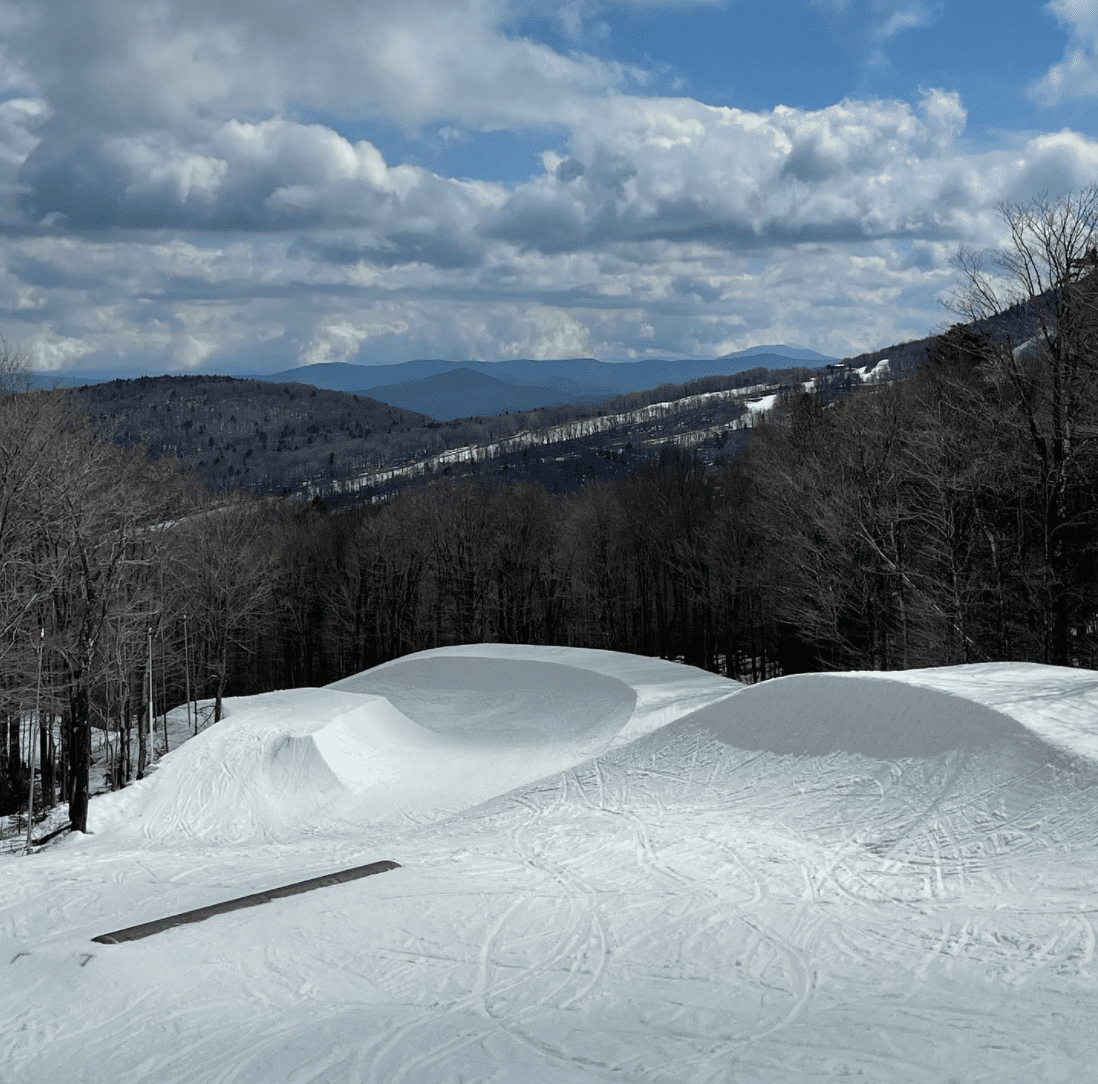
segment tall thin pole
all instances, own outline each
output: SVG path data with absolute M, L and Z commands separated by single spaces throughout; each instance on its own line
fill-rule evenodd
M 30 735 L 29 763 L 30 767 L 29 774 L 30 778 L 28 797 L 26 854 L 30 853 L 32 833 L 36 736 L 35 727 L 40 731 L 41 726 L 40 717 L 40 696 L 42 659 L 44 636 L 44 628 L 41 628 L 38 650 L 38 658 L 35 713 Z
M 188 615 L 183 613 L 185 658 L 185 675 L 187 706 L 187 713 L 188 729 L 191 729 L 191 698 L 190 675 L 189 656 L 188 633 Z M 197 710 L 194 717 L 194 734 L 197 735 Z

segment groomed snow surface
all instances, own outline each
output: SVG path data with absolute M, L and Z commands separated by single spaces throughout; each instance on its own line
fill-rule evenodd
M 791 676 L 748 688 L 678 664 L 607 652 L 480 645 L 415 654 L 327 687 L 228 700 L 228 718 L 172 751 L 146 781 L 92 802 L 89 834 L 0 865 L 0 1084 L 344 1084 L 647 1082 L 1050 1082 L 1091 1080 L 1098 1060 L 1098 673 L 1022 664 L 993 664 L 922 671 Z M 114 946 L 91 943 L 99 934 L 382 858 L 402 868 Z

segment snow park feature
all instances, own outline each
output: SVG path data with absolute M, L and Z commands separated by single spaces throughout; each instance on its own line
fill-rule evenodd
M 399 868 L 399 864 L 386 860 L 368 864 L 257 893 L 175 915 L 148 923 L 112 932 L 92 938 L 94 942 L 105 944 L 117 944 L 124 941 L 137 940 L 160 933 L 169 928 L 205 920 L 219 914 L 254 906 L 295 895 Z
M 31 856 L 0 859 L 0 1081 L 189 1084 L 396 1084 L 640 1082 L 1064 1082 L 1090 1079 L 1098 1057 L 1098 961 L 1098 672 L 1025 664 L 985 664 L 921 671 L 795 675 L 747 687 L 676 663 L 600 651 L 470 644 L 401 658 L 331 686 L 226 700 L 227 718 L 177 747 L 145 781 L 91 801 L 88 835 L 72 834 Z M 92 938 L 383 859 L 398 867 L 105 946 Z

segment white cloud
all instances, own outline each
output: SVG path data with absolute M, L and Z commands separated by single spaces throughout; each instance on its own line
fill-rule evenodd
M 944 8 L 944 3 L 924 0 L 809 0 L 831 23 L 832 32 L 841 48 L 847 53 L 872 63 L 883 63 L 887 61 L 882 50 L 889 41 L 904 31 L 932 25 L 939 19 Z
M 344 226 L 370 227 L 392 238 L 408 233 L 445 231 L 449 249 L 475 222 L 484 208 L 500 204 L 507 196 L 502 186 L 484 182 L 445 179 L 415 165 L 388 166 L 378 149 L 365 140 L 352 143 L 328 127 L 274 118 L 257 123 L 232 120 L 187 146 L 177 134 L 161 133 L 111 137 L 99 144 L 78 143 L 53 154 L 29 158 L 21 171 L 23 215 L 32 222 L 60 220 L 73 230 L 101 230 L 118 227 L 254 230 Z
M 29 353 L 34 368 L 45 371 L 53 371 L 64 370 L 74 362 L 93 351 L 93 346 L 81 339 L 57 334 L 47 325 L 22 345 Z
M 372 338 L 382 335 L 399 335 L 409 330 L 409 324 L 405 319 L 399 319 L 381 323 L 365 323 L 337 319 L 322 325 L 317 330 L 316 336 L 303 353 L 301 359 L 304 364 L 314 364 L 348 360 L 356 356 L 362 344 Z
M 200 127 L 212 120 L 256 114 L 285 114 L 302 105 L 346 116 L 374 112 L 414 126 L 445 119 L 487 127 L 553 123 L 574 115 L 588 97 L 628 83 L 628 68 L 583 54 L 564 56 L 541 43 L 505 32 L 515 6 L 504 0 L 315 0 L 307 4 L 256 0 L 114 0 L 109 4 L 43 4 L 25 9 L 28 17 L 8 29 L 9 49 L 25 60 L 26 78 L 75 122 L 98 128 Z
M 589 332 L 586 326 L 565 309 L 540 305 L 530 307 L 516 316 L 513 322 L 519 325 L 519 334 L 514 338 L 495 344 L 495 348 L 505 355 L 538 359 L 587 356 L 589 349 Z
M 952 148 L 965 123 L 965 111 L 956 95 L 929 90 L 917 109 L 900 102 L 845 102 L 816 112 L 780 107 L 766 114 L 707 106 L 689 99 L 643 99 L 618 97 L 606 102 L 571 139 L 572 158 L 546 157 L 546 174 L 516 189 L 504 205 L 486 217 L 492 235 L 549 251 L 615 241 L 696 237 L 730 247 L 802 240 L 841 240 L 896 235 L 933 236 L 956 232 L 981 195 L 964 191 L 958 172 L 966 157 Z
M 1036 193 L 1056 198 L 1093 183 L 1098 174 L 1098 143 L 1070 130 L 1036 136 L 1027 143 L 1024 157 L 1007 187 L 1007 194 L 1011 199 L 1024 200 Z
M 6 236 L 0 247 L 0 322 L 46 366 L 238 367 L 269 372 L 301 363 L 441 357 L 714 355 L 762 341 L 802 343 L 836 355 L 926 333 L 943 318 L 933 298 L 948 283 L 948 253 L 961 241 L 979 247 L 999 241 L 998 201 L 1085 185 L 1097 172 L 1098 143 L 1070 130 L 1036 137 L 1007 151 L 973 153 L 964 143 L 966 112 L 957 94 L 930 88 L 917 102 L 846 100 L 820 110 L 747 111 L 636 93 L 637 72 L 579 53 L 564 55 L 515 32 L 520 15 L 557 11 L 547 0 L 279 0 L 179 0 L 17 5 L 0 1 L 0 33 L 12 62 L 0 72 L 19 92 L 0 104 L 0 193 Z M 349 122 L 378 117 L 395 124 L 426 125 L 451 144 L 488 129 L 556 126 L 541 172 L 516 185 L 459 179 L 387 158 L 375 144 L 299 118 L 322 113 Z M 824 5 L 836 19 L 858 21 L 876 49 L 901 31 L 936 17 L 930 3 L 852 0 Z M 568 9 L 578 35 L 605 8 L 577 2 Z
M 930 4 L 916 0 L 902 0 L 902 2 L 876 4 L 880 19 L 877 34 L 881 40 L 886 41 L 905 30 L 916 29 L 931 25 L 937 20 L 941 12 L 942 4 Z
M 38 142 L 37 129 L 48 119 L 50 111 L 46 102 L 40 99 L 16 97 L 0 102 L 0 161 L 6 166 L 19 166 Z
M 934 299 L 948 281 L 948 253 L 962 240 L 980 247 L 1000 241 L 996 202 L 1094 176 L 1098 143 L 1070 131 L 1036 137 L 1013 150 L 973 155 L 960 142 L 965 112 L 957 96 L 930 90 L 917 107 L 895 102 L 844 102 L 824 110 L 756 113 L 712 108 L 690 99 L 606 99 L 572 135 L 567 155 L 545 152 L 543 173 L 516 187 L 444 178 L 414 166 L 389 166 L 370 143 L 350 143 L 328 128 L 282 120 L 226 123 L 192 147 L 162 141 L 115 142 L 113 185 L 96 206 L 125 215 L 125 193 L 133 191 L 194 229 L 173 238 L 122 231 L 10 239 L 0 291 L 0 318 L 35 342 L 73 341 L 89 366 L 128 357 L 155 369 L 235 363 L 267 372 L 304 362 L 451 357 L 713 355 L 761 341 L 796 341 L 837 355 L 925 333 L 943 319 Z M 206 224 L 234 221 L 236 229 L 211 236 Z M 43 363 L 60 364 L 57 346 L 40 350 Z
M 1030 95 L 1043 104 L 1051 106 L 1065 99 L 1098 97 L 1098 5 L 1092 0 L 1053 0 L 1045 6 L 1069 32 L 1069 40 L 1062 60 L 1050 68 L 1042 78 L 1029 87 Z
M 20 194 L 19 172 L 23 163 L 39 141 L 39 129 L 49 119 L 50 109 L 47 103 L 40 98 L 26 97 L 14 97 L 0 102 L 0 223 L 5 218 L 11 218 L 13 208 Z

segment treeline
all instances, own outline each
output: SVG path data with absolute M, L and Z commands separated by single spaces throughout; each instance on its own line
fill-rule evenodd
M 890 379 L 907 379 L 925 359 L 929 350 L 933 348 L 935 336 L 922 339 L 908 341 L 867 352 L 845 359 L 843 364 L 852 368 L 874 365 L 884 360 L 888 361 L 888 371 Z
M 150 460 L 171 457 L 216 493 L 239 489 L 254 496 L 285 493 L 308 481 L 323 483 L 362 471 L 389 457 L 406 458 L 421 453 L 432 419 L 361 396 L 298 384 L 278 384 L 203 374 L 199 375 L 146 377 L 88 386 L 71 393 L 81 410 L 88 411 L 101 435 L 124 447 L 143 447 Z
M 73 825 L 83 831 L 93 785 L 122 786 L 145 772 L 153 756 L 152 725 L 168 704 L 179 704 L 192 681 L 196 695 L 220 699 L 230 678 L 230 661 L 250 631 L 249 622 L 269 615 L 275 570 L 285 564 L 279 549 L 279 511 L 237 496 L 212 502 L 206 491 L 168 459 L 150 463 L 142 449 L 123 449 L 101 439 L 88 416 L 75 413 L 65 392 L 11 392 L 0 379 L 0 814 L 9 814 L 29 799 L 31 765 L 38 767 L 34 803 L 38 810 L 67 801 Z M 93 729 L 106 737 L 110 756 L 97 755 L 93 782 Z

